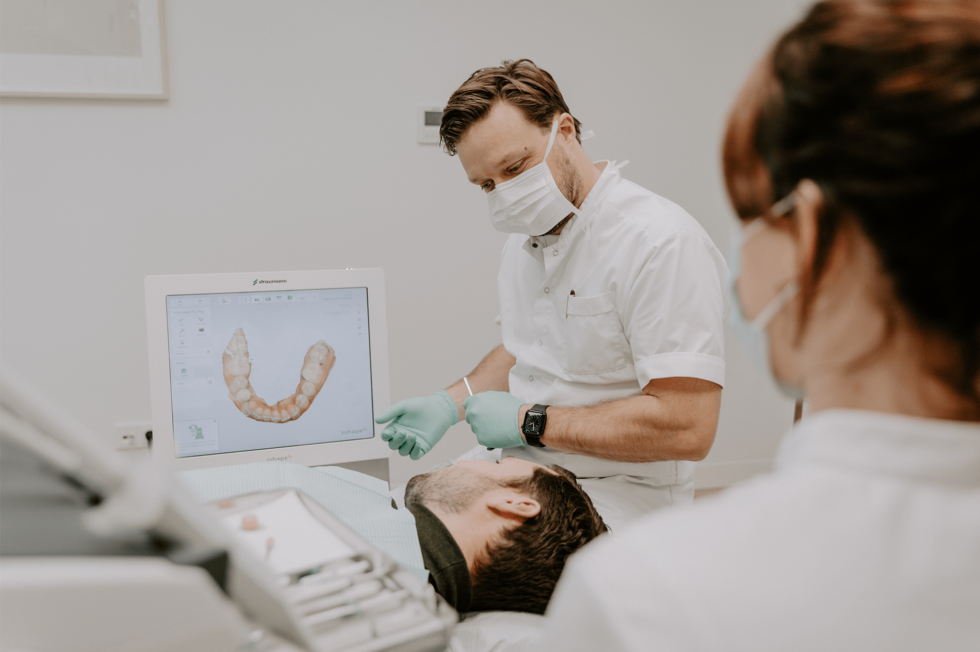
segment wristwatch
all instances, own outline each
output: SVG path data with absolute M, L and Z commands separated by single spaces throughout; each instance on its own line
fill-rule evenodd
M 521 430 L 528 445 L 535 447 L 546 447 L 540 440 L 544 433 L 546 425 L 547 419 L 546 411 L 549 406 L 545 405 L 536 404 L 527 410 Z

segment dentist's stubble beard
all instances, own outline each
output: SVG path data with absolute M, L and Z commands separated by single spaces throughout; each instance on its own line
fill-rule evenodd
M 583 184 L 580 176 L 574 168 L 571 161 L 564 149 L 555 151 L 558 158 L 557 163 L 557 175 L 555 175 L 555 183 L 561 193 L 567 200 L 578 208 L 585 199 L 581 197 Z M 570 213 L 551 229 L 540 237 L 551 235 L 560 230 L 569 222 L 574 213 Z

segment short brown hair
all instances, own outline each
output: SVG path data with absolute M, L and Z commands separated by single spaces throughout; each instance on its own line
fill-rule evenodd
M 503 100 L 520 109 L 529 122 L 550 130 L 556 114 L 571 113 L 553 77 L 528 59 L 521 59 L 516 61 L 503 61 L 500 67 L 483 68 L 476 71 L 451 96 L 444 110 L 440 130 L 440 139 L 447 153 L 455 156 L 457 144 L 469 127 L 484 118 L 497 101 Z M 581 123 L 573 117 L 577 139 L 581 142 Z
M 607 531 L 607 527 L 573 473 L 557 465 L 551 465 L 554 474 L 538 467 L 529 478 L 505 485 L 531 496 L 542 506 L 538 515 L 507 531 L 500 540 L 489 545 L 485 554 L 475 564 L 472 611 L 516 611 L 543 614 L 551 597 L 568 557 L 599 535 Z
M 782 36 L 746 84 L 729 118 L 723 156 L 727 192 L 740 218 L 749 219 L 766 213 L 770 204 L 790 193 L 803 178 L 820 186 L 824 199 L 811 271 L 802 281 L 802 329 L 835 240 L 845 225 L 856 225 L 873 245 L 893 288 L 894 300 L 885 302 L 895 323 L 895 301 L 924 334 L 938 337 L 958 352 L 935 363 L 933 373 L 961 395 L 980 406 L 980 302 L 967 297 L 976 296 L 977 241 L 980 236 L 980 198 L 975 189 L 980 172 L 980 7 L 977 0 L 829 0 L 816 3 L 802 20 Z

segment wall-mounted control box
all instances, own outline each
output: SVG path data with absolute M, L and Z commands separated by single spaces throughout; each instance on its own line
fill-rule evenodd
M 439 131 L 444 107 L 436 105 L 419 105 L 417 112 L 417 142 L 421 144 L 439 144 Z

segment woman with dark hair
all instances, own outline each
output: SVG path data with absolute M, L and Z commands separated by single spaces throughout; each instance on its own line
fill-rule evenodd
M 740 222 L 732 259 L 732 322 L 741 337 L 788 395 L 807 396 L 813 411 L 785 439 L 773 472 L 683 511 L 647 517 L 617 537 L 596 542 L 572 559 L 549 608 L 551 650 L 980 650 L 980 168 L 980 1 L 840 0 L 819 3 L 773 47 L 752 73 L 731 111 L 723 153 L 727 189 Z

